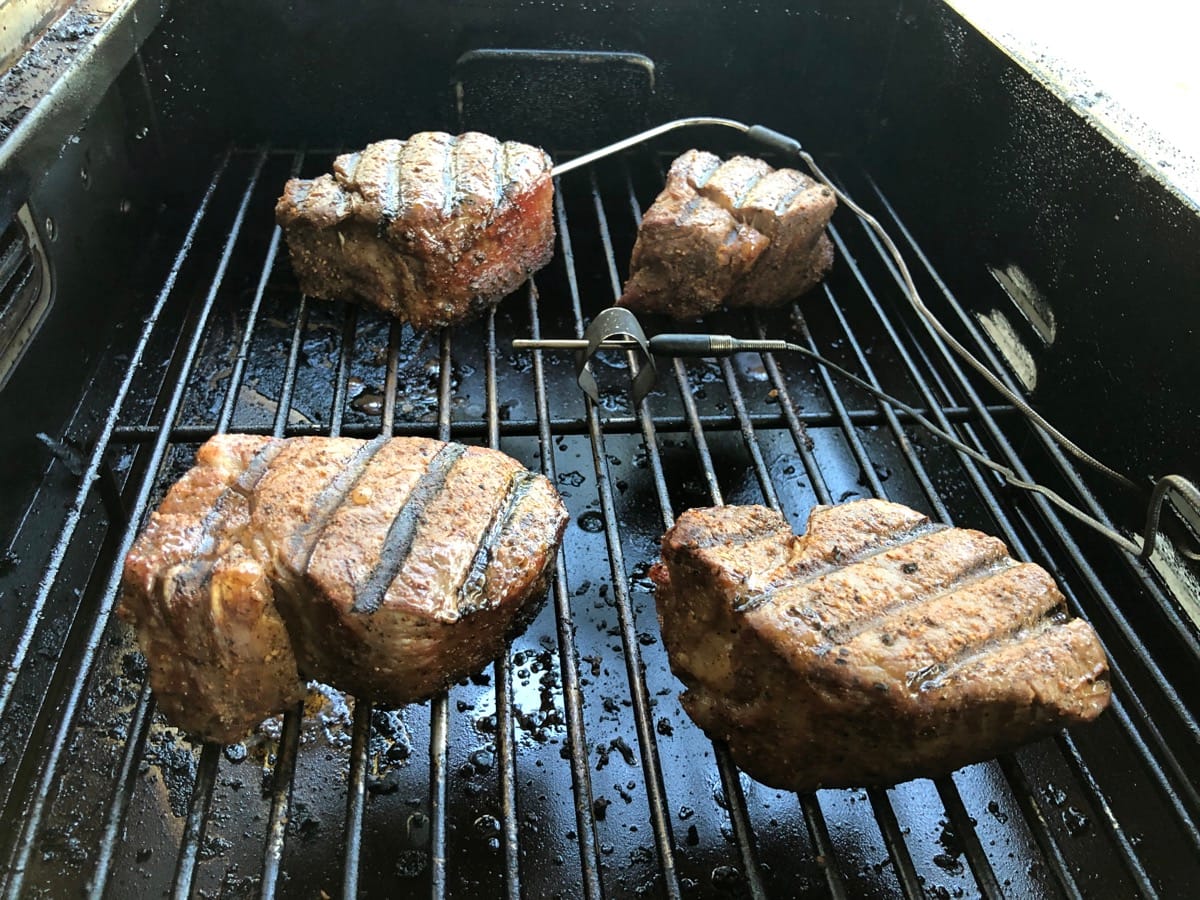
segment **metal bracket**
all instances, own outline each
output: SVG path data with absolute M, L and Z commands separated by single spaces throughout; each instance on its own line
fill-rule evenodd
M 635 315 L 627 309 L 612 307 L 603 310 L 594 318 L 584 333 L 586 348 L 576 354 L 577 366 L 577 380 L 580 387 L 594 402 L 599 402 L 599 388 L 591 369 L 591 360 L 603 347 L 606 342 L 623 339 L 630 341 L 628 345 L 632 379 L 631 393 L 635 404 L 639 403 L 651 390 L 657 379 L 657 371 L 649 341 Z

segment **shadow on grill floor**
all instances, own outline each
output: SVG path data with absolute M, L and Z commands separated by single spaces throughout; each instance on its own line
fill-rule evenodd
M 34 506 L 9 551 L 28 579 L 0 641 L 10 665 L 0 698 L 0 774 L 10 894 L 394 896 L 399 892 L 453 896 L 987 896 L 1180 895 L 1200 877 L 1195 716 L 1175 688 L 1197 658 L 1195 640 L 1159 587 L 1132 560 L 1063 522 L 1040 498 L 1012 495 L 969 459 L 807 361 L 747 354 L 723 361 L 663 361 L 657 389 L 636 408 L 629 406 L 627 359 L 614 353 L 598 365 L 602 402 L 590 406 L 576 386 L 571 358 L 509 351 L 513 337 L 573 336 L 617 295 L 641 212 L 659 189 L 665 159 L 636 155 L 563 177 L 557 203 L 560 248 L 552 265 L 484 322 L 446 334 L 419 335 L 357 308 L 300 298 L 273 225 L 272 205 L 288 173 L 325 171 L 330 155 L 231 151 L 217 166 L 155 294 L 147 297 L 145 331 L 130 338 L 127 374 L 67 512 Z M 556 481 L 572 514 L 547 608 L 506 658 L 433 702 L 390 712 L 315 685 L 303 710 L 264 724 L 253 740 L 227 747 L 195 745 L 159 718 L 128 628 L 111 618 L 122 560 L 141 522 L 210 434 L 225 430 L 280 434 L 419 434 L 496 446 Z M 813 505 L 879 495 L 1004 538 L 1017 557 L 1035 559 L 1058 577 L 1074 611 L 1093 621 L 1115 663 L 1113 708 L 1096 724 L 939 779 L 868 791 L 826 791 L 799 797 L 752 783 L 683 714 L 659 636 L 647 572 L 663 530 L 688 506 L 756 502 L 779 507 L 799 529 Z M 1095 507 L 1083 480 L 1008 408 L 991 400 L 912 316 L 874 239 L 843 209 L 834 220 L 838 261 L 828 283 L 789 308 L 756 318 L 713 318 L 707 327 L 743 336 L 787 337 L 817 350 L 916 407 L 981 450 Z M 986 353 L 975 326 L 916 245 L 902 241 L 927 297 L 951 327 Z M 861 177 L 850 186 L 908 238 L 885 197 Z

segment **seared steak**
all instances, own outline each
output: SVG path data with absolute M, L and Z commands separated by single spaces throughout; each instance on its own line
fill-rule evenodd
M 774 169 L 761 160 L 738 156 L 724 163 L 711 153 L 691 149 L 673 161 L 665 188 L 644 215 L 631 259 L 631 273 L 618 304 L 638 311 L 667 314 L 679 318 L 699 316 L 722 307 L 771 306 L 799 296 L 819 282 L 832 265 L 833 247 L 824 230 L 837 204 L 830 189 L 794 169 Z
M 196 465 L 172 488 L 127 557 L 121 611 L 135 625 L 159 704 L 172 722 L 204 737 L 224 741 L 239 739 L 265 717 L 286 709 L 304 694 L 303 678 L 312 678 L 389 705 L 421 700 L 488 663 L 537 614 L 567 514 L 551 483 L 500 452 L 426 439 L 270 438 L 222 434 L 201 447 Z
M 551 159 L 539 148 L 471 132 L 457 136 L 425 131 L 404 140 L 385 140 L 336 158 L 331 175 L 288 181 L 276 208 L 276 219 L 283 228 L 301 290 L 313 297 L 366 302 L 420 329 L 460 323 L 498 301 L 551 259 L 554 243 Z
M 663 561 L 652 570 L 661 629 L 673 671 L 688 686 L 682 700 L 690 716 L 711 736 L 727 741 L 737 764 L 762 783 L 791 790 L 886 785 L 914 777 L 935 776 L 1100 714 L 1110 697 L 1105 654 L 1089 624 L 1066 616 L 1063 597 L 1042 567 L 1013 560 L 1002 542 L 977 531 L 938 525 L 907 507 L 883 501 L 869 500 L 813 509 L 804 536 L 795 536 L 781 515 L 762 507 L 724 507 L 686 511 L 662 540 Z

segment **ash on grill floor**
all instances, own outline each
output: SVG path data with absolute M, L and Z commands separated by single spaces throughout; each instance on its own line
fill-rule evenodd
M 557 205 L 559 244 L 554 263 L 486 320 L 451 333 L 419 335 L 361 309 L 300 298 L 271 219 L 275 196 L 288 174 L 324 171 L 329 155 L 230 151 L 186 215 L 158 287 L 141 299 L 148 327 L 130 346 L 130 377 L 117 398 L 102 398 L 106 424 L 88 465 L 111 470 L 123 509 L 84 485 L 71 502 L 36 506 L 10 547 L 4 585 L 18 587 L 0 641 L 11 672 L 0 695 L 0 779 L 9 893 L 129 896 L 531 896 L 1085 896 L 1181 895 L 1200 879 L 1195 711 L 1178 694 L 1178 673 L 1196 665 L 1196 643 L 1157 585 L 1129 560 L 1063 521 L 1040 499 L 1012 496 L 962 455 L 805 361 L 747 354 L 730 360 L 664 361 L 656 390 L 636 409 L 629 405 L 627 360 L 614 354 L 597 366 L 603 399 L 591 407 L 576 386 L 571 358 L 509 351 L 513 337 L 573 336 L 618 294 L 641 212 L 658 191 L 666 159 L 636 155 L 562 178 Z M 503 660 L 434 701 L 400 710 L 374 709 L 315 684 L 303 709 L 270 721 L 241 745 L 197 747 L 157 716 L 140 655 L 111 613 L 123 557 L 143 517 L 217 430 L 369 436 L 386 429 L 497 446 L 557 483 L 572 514 L 549 605 Z M 1004 538 L 1016 557 L 1035 559 L 1058 576 L 1074 610 L 1093 621 L 1115 663 L 1115 704 L 1099 723 L 943 777 L 882 790 L 790 795 L 751 782 L 682 713 L 657 628 L 647 572 L 663 530 L 689 505 L 756 502 L 777 506 L 800 528 L 812 505 L 880 495 Z M 1087 503 L 1096 502 L 1074 470 L 961 371 L 908 310 L 890 269 L 859 222 L 842 210 L 833 219 L 838 262 L 826 284 L 796 304 L 760 318 L 711 317 L 705 327 L 744 336 L 786 336 L 816 349 L 929 414 L 969 443 Z M 928 301 L 971 342 L 979 335 L 882 196 L 861 180 L 851 185 L 903 239 Z M 1000 290 L 985 274 L 970 289 Z

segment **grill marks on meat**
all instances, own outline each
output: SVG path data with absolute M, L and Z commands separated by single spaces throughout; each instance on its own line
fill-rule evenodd
M 173 486 L 127 557 L 121 611 L 135 625 L 160 705 L 175 724 L 206 737 L 227 742 L 241 737 L 268 715 L 285 710 L 304 695 L 303 678 L 315 678 L 383 703 L 400 704 L 422 699 L 491 661 L 537 612 L 567 516 L 551 483 L 498 452 L 424 439 L 264 438 L 223 434 L 201 447 L 196 465 Z
M 315 297 L 365 302 L 418 328 L 440 327 L 463 321 L 497 302 L 550 260 L 554 245 L 553 194 L 549 157 L 538 148 L 473 132 L 455 136 L 438 132 L 422 132 L 404 141 L 387 140 L 369 145 L 362 151 L 336 157 L 331 174 L 289 181 L 276 207 L 276 219 L 285 232 L 294 270 L 305 293 Z
M 692 149 L 673 161 L 665 188 L 645 214 L 632 255 L 631 274 L 618 304 L 638 311 L 667 314 L 681 319 L 705 314 L 721 307 L 772 306 L 803 294 L 821 280 L 832 265 L 833 248 L 824 230 L 837 204 L 830 189 L 792 169 L 774 169 L 761 160 L 738 156 L 724 162 L 712 154 Z
M 412 547 L 423 510 L 444 488 L 450 469 L 465 452 L 465 446 L 448 444 L 437 452 L 429 463 L 429 467 L 415 486 L 389 527 L 379 561 L 366 583 L 356 589 L 353 609 L 357 612 L 375 612 L 383 601 L 385 594 L 407 559 Z
M 738 764 L 763 783 L 793 790 L 890 784 L 913 777 L 938 775 L 1070 725 L 1095 719 L 1108 703 L 1107 661 L 1094 633 L 1085 622 L 1066 617 L 1063 597 L 1043 568 L 1011 559 L 1002 541 L 973 530 L 941 526 L 901 505 L 871 500 L 814 509 L 804 536 L 794 536 L 782 516 L 759 506 L 688 510 L 663 538 L 663 561 L 652 570 L 661 627 L 674 673 L 688 686 L 682 700 L 691 717 L 712 736 L 727 741 Z

